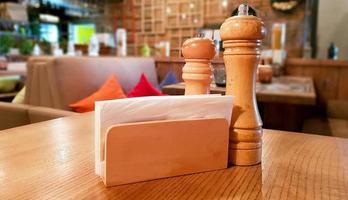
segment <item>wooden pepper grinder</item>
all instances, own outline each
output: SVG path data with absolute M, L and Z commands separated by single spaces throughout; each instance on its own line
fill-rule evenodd
M 241 4 L 238 10 L 238 16 L 234 16 L 225 20 L 220 29 L 221 38 L 225 49 L 223 56 L 226 70 L 226 95 L 230 95 L 234 96 L 234 104 L 230 130 L 229 160 L 230 164 L 239 165 L 253 165 L 261 162 L 262 146 L 262 122 L 257 107 L 255 90 L 257 65 L 259 64 L 261 43 L 265 33 L 265 28 L 263 22 L 257 17 L 248 15 L 248 5 Z
M 183 68 L 183 73 L 182 77 L 185 82 L 185 95 L 189 95 L 208 94 L 210 93 L 210 86 L 212 79 L 212 73 L 211 60 L 215 55 L 215 47 L 213 41 L 209 39 L 205 38 L 193 38 L 187 40 L 183 43 L 182 52 L 186 63 Z

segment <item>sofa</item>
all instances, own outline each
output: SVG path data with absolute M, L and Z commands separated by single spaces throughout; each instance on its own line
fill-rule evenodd
M 77 113 L 48 108 L 26 104 L 17 104 L 4 102 L 0 102 L 0 130 L 21 126 L 29 124 L 48 120 L 67 116 L 76 115 Z M 32 70 L 38 65 L 44 63 L 49 59 L 53 59 L 53 57 L 33 57 L 28 60 L 27 65 L 27 69 Z M 31 76 L 26 78 L 26 85 L 30 84 L 31 80 L 36 79 L 36 77 L 32 75 L 34 74 L 29 72 Z M 28 97 L 29 92 L 26 92 L 25 101 L 28 101 Z
M 71 111 L 69 104 L 73 103 L 90 95 L 98 89 L 111 74 L 116 75 L 125 93 L 128 93 L 137 84 L 142 73 L 145 73 L 148 79 L 154 86 L 158 86 L 157 74 L 155 67 L 155 61 L 151 58 L 133 58 L 129 57 L 125 58 L 113 57 L 57 57 L 44 56 L 40 57 L 30 57 L 27 63 L 27 74 L 25 99 L 23 104 L 0 103 L 0 130 L 28 124 L 78 114 Z
M 56 58 L 48 58 L 32 60 L 28 63 L 28 72 L 27 93 L 25 99 L 26 104 L 40 106 L 49 107 L 64 110 L 71 111 L 69 105 L 90 95 L 94 92 L 98 90 L 100 86 L 104 83 L 111 74 L 115 74 L 126 94 L 137 84 L 142 73 L 146 75 L 148 79 L 154 86 L 158 86 L 157 76 L 154 59 L 150 58 L 114 57 L 58 57 Z
M 77 113 L 62 110 L 43 107 L 34 106 L 23 104 L 17 104 L 2 102 L 0 102 L 0 130 L 8 129 L 33 123 L 35 123 L 67 116 L 78 115 Z
M 36 94 L 36 92 L 46 88 L 47 86 L 47 82 L 45 81 L 45 77 L 42 76 L 46 74 L 46 69 L 45 67 L 48 62 L 56 58 L 52 56 L 33 56 L 35 57 L 30 57 L 27 62 L 27 78 L 25 84 L 26 88 L 25 99 L 25 104 L 30 105 L 38 106 L 40 105 L 40 101 L 42 97 L 38 96 L 40 94 Z M 50 106 L 45 106 L 48 107 Z

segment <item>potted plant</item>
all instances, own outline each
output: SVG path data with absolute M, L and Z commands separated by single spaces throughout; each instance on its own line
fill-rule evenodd
M 30 55 L 32 53 L 34 46 L 34 42 L 30 39 L 23 39 L 19 44 L 19 51 L 21 55 Z
M 9 53 L 10 49 L 15 43 L 15 38 L 10 34 L 3 34 L 5 35 L 0 35 L 0 55 L 5 55 Z

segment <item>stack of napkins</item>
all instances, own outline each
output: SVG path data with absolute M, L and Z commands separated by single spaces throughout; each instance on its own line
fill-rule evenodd
M 97 175 L 102 176 L 103 171 L 105 136 L 107 129 L 111 126 L 124 123 L 165 120 L 184 119 L 225 118 L 228 122 L 230 124 L 232 112 L 232 96 L 204 95 L 199 95 L 195 96 L 170 96 L 148 97 L 122 99 L 96 102 L 95 111 L 95 167 Z

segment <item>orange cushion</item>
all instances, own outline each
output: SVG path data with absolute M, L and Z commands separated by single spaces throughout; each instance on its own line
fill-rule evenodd
M 114 75 L 111 75 L 98 91 L 97 91 L 91 95 L 75 103 L 70 104 L 69 106 L 76 112 L 82 113 L 85 112 L 94 111 L 95 103 L 95 101 L 108 100 L 126 98 L 126 96 L 123 91 L 122 88 L 117 79 Z

